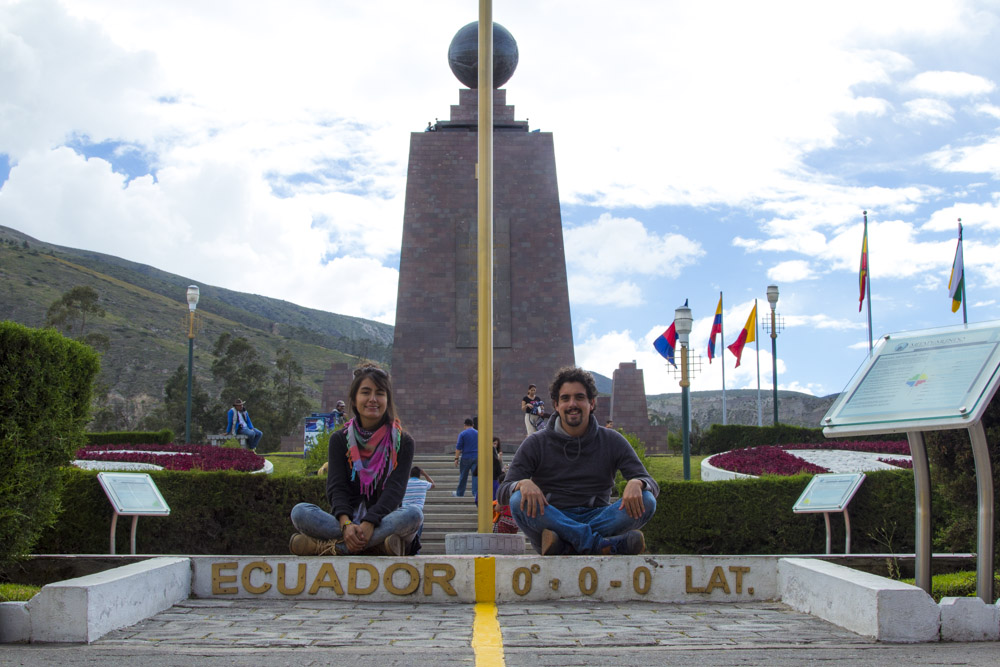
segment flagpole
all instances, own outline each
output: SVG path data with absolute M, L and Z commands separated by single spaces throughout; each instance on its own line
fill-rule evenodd
M 964 249 L 963 247 L 962 288 L 962 298 L 963 320 L 963 324 L 967 325 L 967 313 L 966 309 L 967 297 L 966 289 L 967 281 L 964 280 Z M 961 218 L 958 218 L 959 230 L 959 243 L 963 244 L 963 228 L 961 222 Z
M 757 310 L 757 299 L 755 299 L 754 313 L 755 315 L 754 321 L 755 331 L 756 355 L 757 377 L 757 397 L 758 419 L 758 426 L 762 428 L 762 413 L 761 392 L 760 379 L 759 356 L 759 330 L 757 320 L 759 314 Z
M 726 396 L 725 369 L 725 358 L 724 351 L 725 347 L 724 326 L 724 315 L 720 324 L 720 342 L 723 349 L 720 354 L 721 356 L 722 384 L 722 424 L 727 425 Z M 723 294 L 720 290 L 720 307 L 722 306 L 723 300 Z
M 865 250 L 866 256 L 865 260 L 866 264 L 866 289 L 867 311 L 867 321 L 869 344 L 869 356 L 871 357 L 873 353 L 872 318 L 871 315 L 871 300 L 870 289 L 871 281 L 870 258 L 870 244 L 867 244 Z M 867 243 L 867 211 L 863 211 L 864 219 L 864 232 Z

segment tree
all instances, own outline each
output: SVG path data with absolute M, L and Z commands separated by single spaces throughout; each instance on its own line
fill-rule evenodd
M 46 314 L 46 325 L 63 330 L 69 335 L 81 340 L 85 335 L 85 329 L 88 315 L 104 318 L 107 312 L 99 305 L 99 293 L 89 286 L 77 286 L 64 293 L 59 299 L 51 304 Z
M 164 389 L 164 400 L 143 422 L 143 426 L 152 430 L 168 428 L 178 435 L 185 433 L 187 390 L 187 366 L 180 365 L 168 379 Z M 217 401 L 213 401 L 194 375 L 192 384 L 191 442 L 204 442 L 207 433 L 221 433 L 225 427 L 225 419 L 224 408 Z
M 276 430 L 276 419 L 277 411 L 272 390 L 269 370 L 260 360 L 260 355 L 246 338 L 223 333 L 216 342 L 214 349 L 216 359 L 211 368 L 212 375 L 222 384 L 221 396 L 223 405 L 231 405 L 236 398 L 242 399 L 248 407 L 254 425 L 265 434 L 259 446 L 261 451 L 273 451 L 280 441 L 280 431 Z
M 306 415 L 309 410 L 310 404 L 306 397 L 305 389 L 299 384 L 303 371 L 302 367 L 294 358 L 287 348 L 278 349 L 273 379 L 274 396 L 276 400 L 277 411 L 276 420 L 273 426 L 279 435 L 288 435 L 295 432 L 297 426 Z

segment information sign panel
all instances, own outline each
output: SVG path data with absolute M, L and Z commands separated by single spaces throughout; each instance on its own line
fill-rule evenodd
M 980 419 L 1000 379 L 1000 322 L 990 322 L 895 334 L 885 336 L 824 417 L 822 424 L 826 436 L 935 430 L 966 427 Z
M 149 474 L 141 473 L 124 473 L 100 472 L 97 478 L 118 515 L 166 516 L 170 515 L 170 509 Z
M 793 506 L 793 512 L 800 513 L 831 512 L 839 512 L 844 511 L 865 478 L 865 473 L 833 474 L 815 474 Z

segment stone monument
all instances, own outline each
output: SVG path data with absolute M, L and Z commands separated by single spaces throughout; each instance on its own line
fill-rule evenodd
M 477 90 L 468 88 L 459 90 L 459 104 L 451 106 L 450 117 L 411 134 L 392 363 L 398 411 L 405 427 L 414 435 L 418 452 L 443 452 L 452 449 L 464 419 L 477 412 Z M 507 446 L 519 444 L 525 436 L 521 399 L 532 382 L 547 399 L 549 381 L 559 367 L 575 363 L 561 220 L 552 133 L 530 131 L 527 121 L 515 120 L 514 107 L 506 105 L 506 90 L 493 90 L 494 129 L 494 433 Z M 501 26 L 495 24 L 495 65 L 507 67 L 509 78 L 517 63 L 517 44 Z M 449 51 L 452 69 L 469 68 L 467 36 L 475 33 L 475 22 L 459 31 Z

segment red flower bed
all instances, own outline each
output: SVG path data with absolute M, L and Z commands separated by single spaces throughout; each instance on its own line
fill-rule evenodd
M 879 457 L 877 460 L 880 462 L 900 468 L 911 469 L 913 468 L 912 460 L 908 459 L 901 459 L 885 458 Z
M 250 450 L 200 445 L 119 444 L 121 445 L 92 445 L 79 449 L 76 453 L 76 459 L 86 460 L 154 464 L 169 470 L 202 470 L 206 471 L 227 470 L 246 472 L 252 472 L 260 470 L 264 467 L 265 459 Z M 177 452 L 168 454 L 156 452 Z
M 883 454 L 909 455 L 910 451 L 907 440 L 898 441 L 875 441 L 871 442 L 861 441 L 849 441 L 845 442 L 833 441 L 818 443 L 787 444 L 780 447 L 787 450 L 802 450 L 806 449 L 823 450 L 837 450 L 867 452 Z
M 753 448 L 735 450 L 712 456 L 709 460 L 710 465 L 729 471 L 752 475 L 774 474 L 779 475 L 793 475 L 804 472 L 816 474 L 830 472 L 825 468 L 808 462 L 798 457 L 788 453 L 780 446 L 762 446 Z

